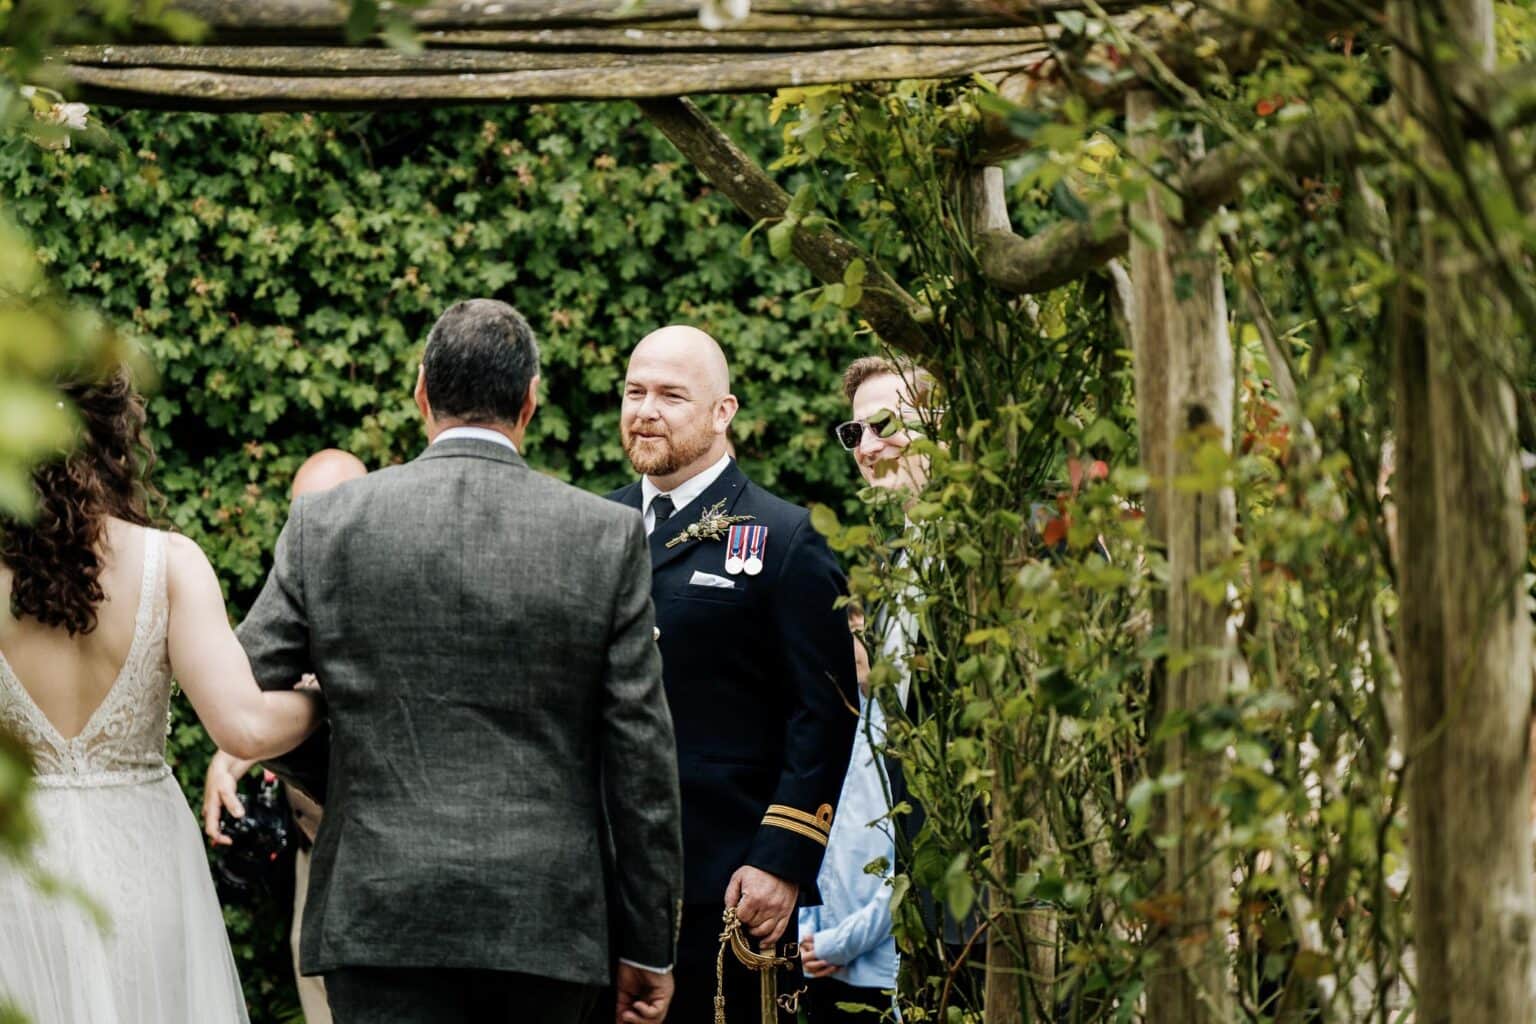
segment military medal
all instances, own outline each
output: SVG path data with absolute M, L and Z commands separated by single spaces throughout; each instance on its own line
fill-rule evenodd
M 740 525 L 732 525 L 729 530 L 727 542 L 727 551 L 724 566 L 728 575 L 739 575 L 743 570 L 745 565 L 747 550 L 747 535 L 748 527 Z
M 767 527 L 759 525 L 754 525 L 747 528 L 747 552 L 743 567 L 746 574 L 752 576 L 760 574 L 764 567 L 763 555 L 766 543 Z

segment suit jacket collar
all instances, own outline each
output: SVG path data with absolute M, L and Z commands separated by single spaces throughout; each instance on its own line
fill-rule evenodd
M 720 544 L 720 541 L 704 540 L 688 541 L 667 549 L 666 543 L 681 533 L 690 525 L 698 521 L 706 510 L 717 503 L 724 502 L 724 511 L 729 514 L 750 483 L 733 459 L 716 480 L 682 510 L 658 526 L 650 536 L 650 547 L 653 571 L 688 553 L 701 544 L 707 545 Z M 638 482 L 633 487 L 633 492 L 622 495 L 619 500 L 639 509 L 641 500 L 641 489 Z
M 440 458 L 476 458 L 499 462 L 526 468 L 526 463 L 522 456 L 510 447 L 493 442 L 474 438 L 449 438 L 429 445 L 425 451 L 417 457 L 417 462 Z

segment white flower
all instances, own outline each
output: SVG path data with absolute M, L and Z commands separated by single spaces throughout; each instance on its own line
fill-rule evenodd
M 24 85 L 20 87 L 20 94 L 25 98 L 29 99 L 36 95 L 37 91 L 36 87 L 29 85 Z
M 701 25 L 706 31 L 719 31 L 746 18 L 750 12 L 751 0 L 702 0 L 699 17 Z
M 89 108 L 86 104 L 80 103 L 56 103 L 52 109 L 52 118 L 55 123 L 62 124 L 69 129 L 78 131 L 86 129 L 88 124 Z

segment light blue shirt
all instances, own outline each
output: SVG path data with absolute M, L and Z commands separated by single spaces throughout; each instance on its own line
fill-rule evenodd
M 833 977 L 855 987 L 892 989 L 896 986 L 898 955 L 892 934 L 890 875 L 894 869 L 895 851 L 881 761 L 875 746 L 884 741 L 883 715 L 878 703 L 866 696 L 862 703 L 856 738 L 818 880 L 822 905 L 799 910 L 799 936 L 814 936 L 814 957 L 844 966 Z M 881 858 L 885 859 L 886 871 L 875 875 L 865 871 L 866 865 Z

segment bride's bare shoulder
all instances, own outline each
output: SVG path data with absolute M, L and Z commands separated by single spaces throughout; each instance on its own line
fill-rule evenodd
M 169 595 L 173 601 L 179 592 L 195 592 L 200 593 L 206 589 L 206 583 L 214 574 L 206 554 L 196 542 L 182 534 L 166 531 L 166 571 Z
M 205 552 L 196 542 L 184 535 L 178 533 L 167 531 L 166 536 L 167 561 L 174 570 L 195 570 L 207 567 L 209 563 Z

